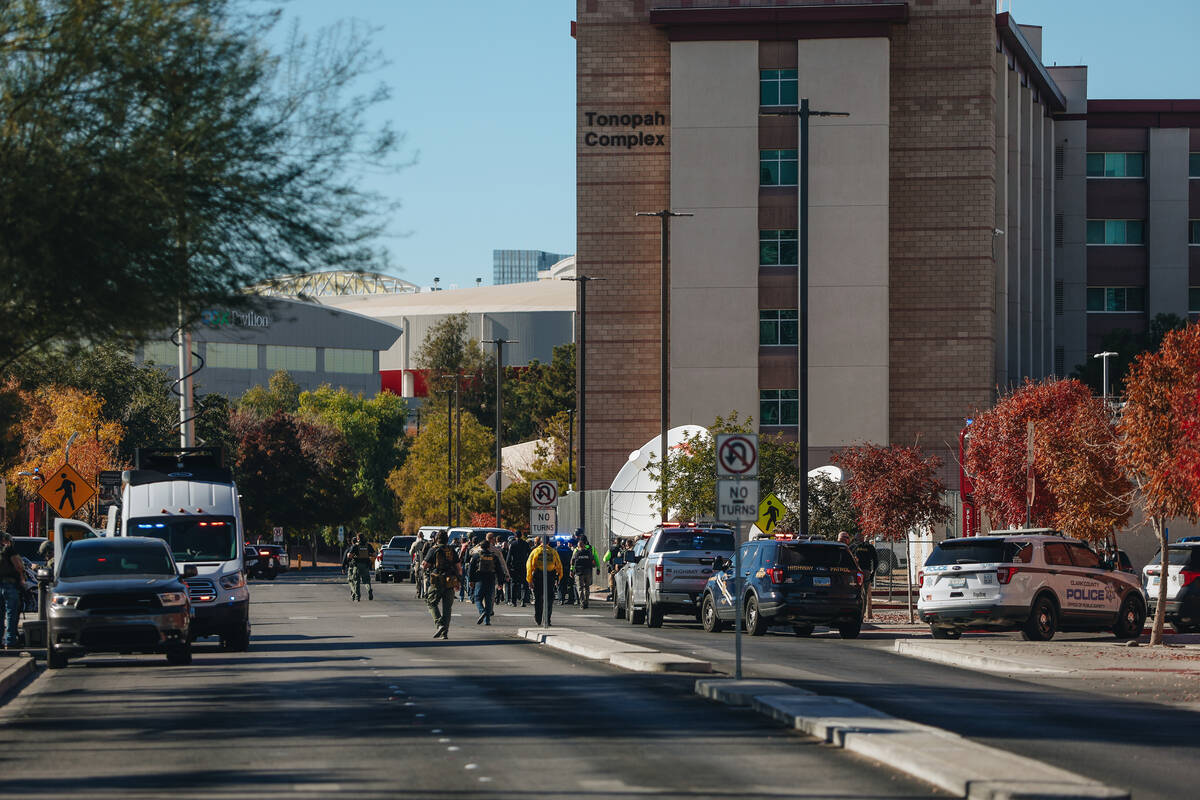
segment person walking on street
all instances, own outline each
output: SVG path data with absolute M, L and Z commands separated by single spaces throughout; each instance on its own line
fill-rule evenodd
M 869 620 L 872 616 L 872 590 L 878 564 L 878 554 L 873 544 L 865 539 L 860 532 L 856 537 L 851 547 L 859 566 L 863 573 L 863 583 L 865 595 L 865 617 Z
M 497 576 L 495 598 L 495 603 L 498 604 L 504 601 L 507 588 L 511 586 L 511 574 L 506 562 L 506 554 L 502 545 L 498 540 L 499 534 L 490 531 L 486 537 L 490 550 L 497 556 L 500 570 Z
M 624 550 L 620 540 L 614 539 L 612 543 L 606 552 L 604 558 L 607 568 L 608 595 L 607 600 L 612 603 L 615 598 L 615 590 L 616 576 L 624 562 Z
M 541 542 L 531 553 L 527 561 L 525 572 L 526 581 L 533 588 L 534 602 L 534 616 L 535 624 L 541 625 L 544 613 L 546 626 L 550 626 L 553 606 L 555 588 L 564 573 L 562 563 L 556 550 L 550 543 L 549 537 L 543 537 Z
M 19 628 L 19 619 L 23 604 L 23 594 L 25 590 L 25 574 L 24 563 L 14 548 L 12 535 L 4 531 L 0 536 L 0 603 L 3 607 L 3 645 L 5 649 L 12 649 L 18 646 Z
M 373 547 L 366 540 L 365 534 L 359 533 L 354 542 L 347 550 L 343 560 L 343 570 L 347 571 L 352 601 L 361 601 L 361 588 L 364 581 L 367 587 L 369 601 L 373 599 L 373 590 L 371 582 L 371 565 L 375 555 Z
M 508 545 L 506 563 L 512 582 L 509 594 L 509 603 L 515 607 L 519 598 L 521 607 L 527 606 L 530 598 L 530 588 L 526 581 L 526 565 L 532 549 L 524 531 L 518 531 Z
M 470 556 L 471 550 L 477 544 L 472 535 L 464 537 L 462 543 L 458 548 L 458 556 L 460 565 L 466 565 Z M 459 601 L 465 601 L 467 598 L 467 587 L 465 581 L 460 581 L 458 592 L 458 597 Z
M 419 530 L 409 550 L 411 558 L 411 570 L 410 568 L 411 579 L 416 585 L 416 596 L 419 598 L 423 596 L 423 588 L 421 574 L 421 564 L 425 550 L 429 543 L 424 536 Z
M 586 535 L 581 532 L 577 535 L 576 545 L 572 551 L 570 563 L 570 572 L 574 579 L 577 598 L 577 602 L 581 608 L 587 609 L 590 597 L 591 587 L 594 574 L 602 569 L 599 557 L 592 546 L 588 542 Z
M 461 582 L 461 568 L 457 550 L 448 544 L 448 535 L 446 531 L 438 531 L 434 545 L 427 548 L 423 562 L 423 568 L 428 586 L 425 599 L 435 623 L 434 638 L 448 639 L 448 631 L 454 598 Z
M 560 580 L 557 588 L 559 603 L 565 606 L 570 602 L 574 603 L 573 593 L 574 589 L 570 575 L 565 571 L 560 574 Z M 560 539 L 556 538 L 554 546 L 558 555 L 561 564 L 566 565 L 570 562 L 574 536 L 570 539 L 564 538 Z
M 491 541 L 486 538 L 471 551 L 467 569 L 467 578 L 469 582 L 473 600 L 479 613 L 477 624 L 490 625 L 494 609 L 495 592 L 498 579 L 503 575 L 503 562 L 498 553 L 493 549 Z

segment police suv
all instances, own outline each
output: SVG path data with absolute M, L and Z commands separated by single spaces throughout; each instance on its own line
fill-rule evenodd
M 1168 545 L 1167 570 L 1165 578 L 1163 574 L 1161 551 L 1143 570 L 1144 588 L 1149 600 L 1149 613 L 1153 614 L 1158 601 L 1161 581 L 1167 583 L 1165 617 L 1179 633 L 1200 631 L 1200 537 L 1187 537 Z
M 920 620 L 929 624 L 934 639 L 958 638 L 965 629 L 1020 630 L 1026 640 L 1049 641 L 1057 631 L 1084 631 L 1111 630 L 1120 640 L 1139 637 L 1145 623 L 1147 603 L 1137 577 L 1102 563 L 1098 555 L 1082 543 L 1049 529 L 1008 530 L 996 535 L 945 540 L 937 545 L 918 575 Z

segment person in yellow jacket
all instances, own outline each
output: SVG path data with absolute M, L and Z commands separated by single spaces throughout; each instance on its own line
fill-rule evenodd
M 543 537 L 540 543 L 531 553 L 526 564 L 526 578 L 534 593 L 534 612 L 535 624 L 541 625 L 544 611 L 546 625 L 550 627 L 554 593 L 556 588 L 564 573 L 562 562 L 556 550 L 549 542 L 549 537 Z

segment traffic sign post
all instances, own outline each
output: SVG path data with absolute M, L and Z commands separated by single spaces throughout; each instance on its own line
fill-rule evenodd
M 552 536 L 556 533 L 557 519 L 557 511 L 553 508 L 531 507 L 530 522 L 531 536 L 535 537 L 544 536 Z
M 778 497 L 773 494 L 768 494 L 758 505 L 758 516 L 755 525 L 766 534 L 771 534 L 777 527 L 786 512 L 786 508 Z
M 43 482 L 37 493 L 59 517 L 71 517 L 96 494 L 95 489 L 68 463 L 64 463 L 61 467 L 48 474 L 48 479 Z
M 532 482 L 530 486 L 531 494 L 531 507 L 538 508 L 557 508 L 559 495 L 557 481 L 551 480 L 537 480 Z
M 717 474 L 718 478 L 753 478 L 758 476 L 758 436 L 754 434 L 718 434 L 716 438 Z
M 282 527 L 273 527 L 272 531 L 273 533 L 273 542 L 277 544 L 283 543 L 284 539 L 284 532 Z
M 759 483 L 757 479 L 748 480 L 717 480 L 717 516 L 720 521 L 731 522 L 756 521 L 759 517 Z
M 735 524 L 736 537 L 733 563 L 735 594 L 735 678 L 740 680 L 742 676 L 742 633 L 743 619 L 742 596 L 743 592 L 740 555 L 742 540 L 742 522 L 759 519 L 758 440 L 757 434 L 717 434 L 716 442 L 717 477 L 727 479 L 717 481 L 717 519 Z

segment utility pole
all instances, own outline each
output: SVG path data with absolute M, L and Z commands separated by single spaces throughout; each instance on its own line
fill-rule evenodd
M 650 216 L 659 217 L 661 225 L 660 234 L 660 382 L 660 449 L 661 469 L 660 490 L 662 495 L 661 512 L 661 521 L 665 524 L 668 520 L 668 509 L 667 492 L 669 484 L 669 464 L 667 438 L 669 415 L 669 292 L 670 288 L 669 275 L 669 221 L 671 217 L 695 216 L 691 213 L 664 209 L 656 212 L 636 212 L 635 216 Z
M 562 279 L 576 282 L 578 289 L 578 334 L 576 338 L 576 364 L 577 398 L 576 403 L 579 419 L 578 485 L 580 494 L 579 509 L 579 527 L 586 529 L 586 341 L 586 305 L 587 289 L 590 282 L 606 280 L 604 278 L 579 275 Z M 569 480 L 574 479 L 574 471 L 570 471 Z
M 496 478 L 495 509 L 496 527 L 502 527 L 501 516 L 501 497 L 503 488 L 502 479 L 502 419 L 503 401 L 502 397 L 503 379 L 503 345 L 508 344 L 517 344 L 519 340 L 509 340 L 502 338 L 483 340 L 483 343 L 490 343 L 496 345 L 496 378 L 495 425 L 495 466 Z
M 1118 355 L 1118 353 L 1109 351 L 1093 354 L 1093 359 L 1102 359 L 1103 368 L 1102 379 L 1102 401 L 1107 408 L 1108 400 L 1109 374 L 1109 359 Z

